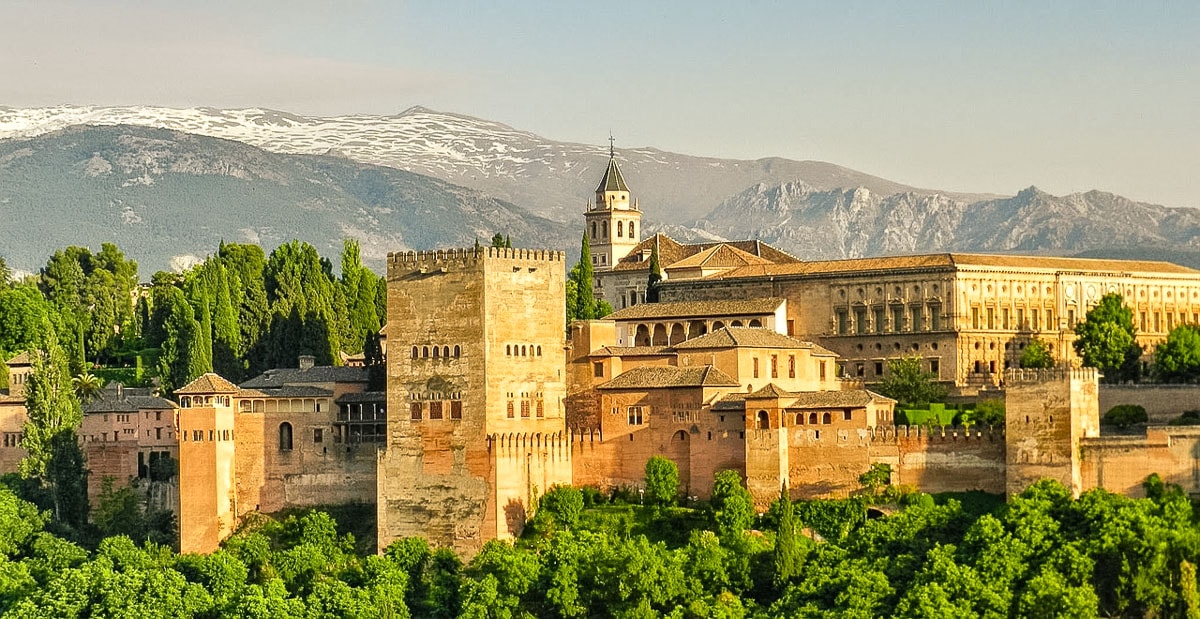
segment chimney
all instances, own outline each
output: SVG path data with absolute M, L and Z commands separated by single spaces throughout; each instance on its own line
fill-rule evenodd
M 299 369 L 304 370 L 312 369 L 315 364 L 315 356 L 311 355 L 299 355 Z
M 116 394 L 118 399 L 121 399 L 123 396 L 123 383 L 117 381 L 116 386 Z

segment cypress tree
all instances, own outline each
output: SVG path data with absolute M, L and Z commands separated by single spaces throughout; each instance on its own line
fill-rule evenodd
M 796 534 L 796 528 L 794 514 L 794 507 L 790 499 L 786 483 L 782 488 L 779 500 L 782 508 L 776 538 L 774 553 L 775 583 L 778 589 L 782 590 L 786 588 L 788 584 L 798 576 L 803 559 L 803 555 Z
M 31 373 L 26 384 L 26 401 L 27 415 L 20 444 L 27 454 L 18 467 L 23 477 L 36 479 L 50 492 L 55 518 L 77 527 L 86 521 L 86 484 L 82 456 L 75 435 L 82 421 L 82 409 L 74 391 L 69 372 L 69 364 L 66 353 L 59 345 L 57 335 L 51 325 L 47 324 L 41 350 L 31 352 Z M 83 501 L 79 501 L 79 486 L 83 486 Z
M 575 318 L 579 320 L 590 320 L 595 318 L 595 299 L 593 290 L 594 270 L 591 260 L 590 242 L 586 232 L 582 236 L 581 255 L 576 274 L 576 283 L 577 289 Z
M 215 270 L 215 280 L 214 303 L 212 315 L 212 369 L 222 376 L 234 381 L 240 381 L 242 372 L 241 362 L 238 357 L 238 351 L 240 347 L 240 329 L 231 296 L 228 273 L 220 261 L 216 259 Z
M 662 280 L 662 272 L 659 261 L 658 245 L 657 240 L 652 246 L 652 248 L 649 266 L 649 271 L 646 296 L 646 302 L 651 303 L 655 303 L 659 301 L 659 287 Z
M 188 383 L 199 375 L 192 373 L 199 367 L 194 358 L 198 353 L 200 324 L 195 318 L 195 313 L 180 290 L 170 286 L 165 293 L 164 303 L 166 307 L 163 326 L 164 336 L 159 362 L 159 372 L 163 388 L 168 391 L 175 389 Z

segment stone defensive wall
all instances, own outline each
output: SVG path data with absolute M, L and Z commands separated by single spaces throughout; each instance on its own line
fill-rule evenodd
M 565 263 L 565 255 L 564 251 L 537 249 L 480 247 L 480 248 L 460 248 L 399 252 L 388 253 L 387 262 L 389 278 L 393 272 L 399 273 L 425 269 L 442 269 L 446 270 L 471 268 L 478 265 L 485 259 L 497 259 L 531 264 L 548 263 Z
M 1004 378 L 1006 385 L 1042 383 L 1056 381 L 1065 381 L 1072 380 L 1085 382 L 1098 380 L 1100 375 L 1097 369 L 1085 367 L 1077 368 L 1051 368 L 1039 369 L 1013 368 L 1005 371 Z
M 1143 482 L 1148 475 L 1156 473 L 1166 482 L 1180 485 L 1187 493 L 1194 496 L 1200 492 L 1200 426 L 1148 426 L 1144 433 L 1129 435 L 1106 435 L 1081 439 L 1080 445 L 1081 475 L 1084 488 L 1103 488 L 1109 491 L 1135 497 L 1144 497 Z
M 487 446 L 489 451 L 499 457 L 512 456 L 517 455 L 522 456 L 532 452 L 548 455 L 556 460 L 569 461 L 573 441 L 571 436 L 564 432 L 548 433 L 495 433 L 487 435 Z
M 1131 404 L 1143 406 L 1146 410 L 1150 423 L 1167 423 L 1181 415 L 1186 410 L 1200 409 L 1200 385 L 1102 385 L 1099 390 L 1099 408 L 1101 415 L 1116 405 Z
M 977 490 L 1001 494 L 1005 489 L 1006 457 L 1005 432 L 1000 428 L 956 427 L 882 426 L 871 431 L 872 455 L 883 455 L 894 449 L 898 466 L 893 467 L 897 474 L 892 483 L 917 486 L 922 492 L 951 492 Z

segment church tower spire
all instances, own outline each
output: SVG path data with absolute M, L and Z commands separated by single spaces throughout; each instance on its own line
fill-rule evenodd
M 629 189 L 617 164 L 614 139 L 610 136 L 610 157 L 605 171 L 596 190 L 595 204 L 589 206 L 585 214 L 585 223 L 594 264 L 596 270 L 609 270 L 621 259 L 628 255 L 640 241 L 641 223 L 641 213 L 635 200 L 631 202 Z

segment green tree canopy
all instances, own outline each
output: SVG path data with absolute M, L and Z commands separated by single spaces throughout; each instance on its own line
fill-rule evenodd
M 1191 382 L 1200 378 L 1200 326 L 1189 324 L 1182 324 L 1171 330 L 1166 340 L 1156 346 L 1154 357 L 1155 372 L 1162 380 L 1177 382 Z
M 679 473 L 678 468 L 674 461 L 661 456 L 652 456 L 645 465 L 645 489 L 646 499 L 653 504 L 662 506 L 674 504 L 679 492 Z
M 1136 331 L 1133 321 L 1133 311 L 1125 305 L 1123 297 L 1116 293 L 1108 293 L 1102 297 L 1099 303 L 1087 312 L 1086 319 L 1076 324 L 1074 329 L 1076 336 L 1073 346 L 1082 359 L 1085 366 L 1099 368 L 1110 381 L 1129 378 L 1130 367 L 1142 353 L 1135 340 Z
M 912 356 L 888 360 L 886 376 L 875 388 L 882 394 L 899 402 L 915 406 L 922 406 L 930 403 L 944 401 L 949 389 L 937 382 L 937 376 L 923 370 L 921 357 Z
M 1042 340 L 1034 338 L 1030 341 L 1023 350 L 1019 361 L 1020 367 L 1033 369 L 1054 367 L 1055 361 L 1049 349 L 1049 345 Z

